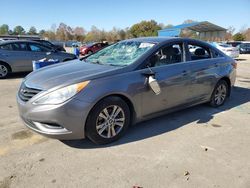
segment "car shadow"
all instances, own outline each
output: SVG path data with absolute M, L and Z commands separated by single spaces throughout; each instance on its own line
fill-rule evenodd
M 5 79 L 17 79 L 26 77 L 30 72 L 21 72 L 17 73 L 12 73 Z
M 65 144 L 71 147 L 82 149 L 89 149 L 109 147 L 125 144 L 137 141 L 142 140 L 169 132 L 179 128 L 188 124 L 192 122 L 196 122 L 198 126 L 203 125 L 213 119 L 215 115 L 221 112 L 229 110 L 233 108 L 238 108 L 238 110 L 245 110 L 240 105 L 244 104 L 250 101 L 250 89 L 239 87 L 234 87 L 231 96 L 226 103 L 222 106 L 218 108 L 213 108 L 205 104 L 199 105 L 195 107 L 190 108 L 176 112 L 162 116 L 137 124 L 129 128 L 126 134 L 119 140 L 113 143 L 106 145 L 96 145 L 87 139 L 79 140 L 75 140 L 61 141 Z
M 237 58 L 234 60 L 239 61 L 246 61 L 248 59 L 241 58 Z

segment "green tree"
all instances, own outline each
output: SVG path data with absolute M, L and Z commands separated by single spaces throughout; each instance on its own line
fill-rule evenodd
M 9 34 L 9 26 L 6 24 L 4 24 L 0 26 L 0 33 L 1 35 L 5 35 Z
M 49 40 L 56 40 L 56 34 L 54 32 L 50 31 L 46 31 L 42 36 Z
M 25 30 L 22 26 L 18 25 L 20 26 L 16 26 L 13 31 L 13 34 L 20 35 L 24 35 L 25 34 Z
M 235 33 L 237 34 L 233 35 L 233 40 L 236 41 L 244 41 L 245 39 L 244 35 L 241 33 Z
M 33 26 L 31 27 L 30 28 L 28 32 L 29 35 L 37 35 L 37 29 Z
M 157 31 L 161 29 L 161 28 L 157 23 L 156 21 L 152 20 L 150 21 L 143 21 L 139 23 L 133 25 L 130 29 L 130 34 L 134 37 L 155 36 L 157 35 Z
M 47 32 L 46 31 L 42 29 L 42 30 L 39 31 L 39 35 L 41 36 L 45 36 L 43 35 Z

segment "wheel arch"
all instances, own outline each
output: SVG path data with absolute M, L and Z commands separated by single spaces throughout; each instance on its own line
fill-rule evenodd
M 231 81 L 228 77 L 224 76 L 226 77 L 222 77 L 218 82 L 222 80 L 226 81 L 228 85 L 228 98 L 231 94 Z
M 136 116 L 136 112 L 134 106 L 132 102 L 129 98 L 129 97 L 126 96 L 122 94 L 118 93 L 113 93 L 115 94 L 111 94 L 104 96 L 97 101 L 92 107 L 88 113 L 87 117 L 85 121 L 84 128 L 86 134 L 86 124 L 90 114 L 92 110 L 98 103 L 106 98 L 111 97 L 118 97 L 122 99 L 124 101 L 125 101 L 129 108 L 130 112 L 130 124 L 133 124 L 135 122 Z

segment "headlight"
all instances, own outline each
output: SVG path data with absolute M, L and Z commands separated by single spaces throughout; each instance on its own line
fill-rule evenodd
M 90 81 L 86 81 L 84 82 L 78 83 L 73 85 L 67 86 L 54 91 L 43 96 L 39 98 L 35 101 L 34 100 L 33 104 L 53 104 L 53 105 L 62 103 L 69 99 L 82 90 L 87 86 Z

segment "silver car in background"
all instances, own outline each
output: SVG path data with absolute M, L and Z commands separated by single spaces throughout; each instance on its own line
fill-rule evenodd
M 45 58 L 45 57 L 53 59 L 57 59 L 61 62 L 63 62 L 71 60 L 76 59 L 76 56 L 73 54 L 58 51 L 54 49 L 37 42 L 24 40 L 9 40 L 7 41 L 0 41 L 0 78 L 6 78 L 10 73 L 21 72 L 32 71 L 32 61 L 36 61 Z
M 203 103 L 208 103 L 214 107 L 223 105 L 230 93 L 235 81 L 236 71 L 236 64 L 234 60 L 207 43 L 196 40 L 180 38 L 170 38 L 150 37 L 125 40 L 109 46 L 83 59 L 72 63 L 59 64 L 33 72 L 24 79 L 17 94 L 17 101 L 21 118 L 29 128 L 41 134 L 52 138 L 63 139 L 79 139 L 87 137 L 97 144 L 105 144 L 115 141 L 124 134 L 129 125 L 167 113 Z M 190 52 L 190 46 L 195 47 L 195 51 Z

